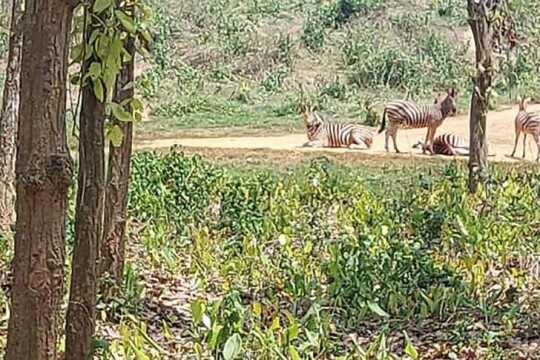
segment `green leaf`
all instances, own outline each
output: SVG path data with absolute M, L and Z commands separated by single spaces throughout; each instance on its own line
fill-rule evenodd
M 135 111 L 141 111 L 143 109 L 143 105 L 141 101 L 139 99 L 135 98 L 133 98 L 131 103 L 132 107 Z
M 389 317 L 389 316 L 377 303 L 371 302 L 367 304 L 369 305 L 368 306 L 372 312 L 373 312 L 379 316 L 384 317 Z
M 100 34 L 97 39 L 96 44 L 96 52 L 99 58 L 102 59 L 106 59 L 108 54 L 109 54 L 112 39 L 104 34 Z
M 135 32 L 135 25 L 133 19 L 120 10 L 116 10 L 115 13 L 116 16 L 126 30 L 128 32 L 132 34 L 136 33 Z
M 227 340 L 224 346 L 223 355 L 225 360 L 232 360 L 236 358 L 239 354 L 241 349 L 242 341 L 241 337 L 237 332 L 227 339 Z
M 88 44 L 93 44 L 96 39 L 97 39 L 101 32 L 101 29 L 97 29 L 92 32 L 88 41 Z
M 219 325 L 216 323 L 214 323 L 213 327 L 212 325 L 211 337 L 209 343 L 210 348 L 214 351 L 218 342 L 219 335 L 220 335 L 223 328 L 223 326 Z
M 301 360 L 301 359 L 296 349 L 292 346 L 290 346 L 289 349 L 289 354 L 292 360 Z
M 149 356 L 148 356 L 143 352 L 134 344 L 130 340 L 130 343 L 133 345 L 131 346 L 136 355 L 138 360 L 151 360 Z
M 111 97 L 113 92 L 116 79 L 116 74 L 117 74 L 115 70 L 110 68 L 107 68 L 103 74 L 102 79 L 105 86 L 106 91 L 107 95 L 107 99 Z
M 407 344 L 404 351 L 408 355 L 414 360 L 418 359 L 419 356 L 417 351 L 410 340 L 410 339 L 407 333 L 405 332 L 404 331 L 405 339 Z
M 93 87 L 94 93 L 97 99 L 101 102 L 105 101 L 104 100 L 103 86 L 101 80 L 98 78 L 93 81 Z
M 173 339 L 173 335 L 169 326 L 164 319 L 163 321 L 162 319 L 163 330 L 166 338 L 169 339 Z
M 153 39 L 151 35 L 148 30 L 145 30 L 140 33 L 143 37 L 148 43 L 152 43 L 153 41 Z
M 111 102 L 108 104 L 112 112 L 113 116 L 117 118 L 120 121 L 126 122 L 130 122 L 133 121 L 133 116 L 119 105 L 113 102 Z
M 142 121 L 142 114 L 139 112 L 135 112 L 134 117 L 135 122 L 139 122 Z
M 202 358 L 203 353 L 203 349 L 201 345 L 199 343 L 195 343 L 194 346 L 193 346 L 196 353 L 199 358 Z
M 93 11 L 99 14 L 100 13 L 113 4 L 113 1 L 111 0 L 96 0 L 94 3 L 93 7 Z
M 96 79 L 100 77 L 101 75 L 101 64 L 98 62 L 92 62 L 89 67 L 88 72 L 90 75 L 92 79 Z
M 261 315 L 262 310 L 261 305 L 259 302 L 254 302 L 253 305 L 253 312 L 257 315 Z
M 278 316 L 274 317 L 274 318 L 270 327 L 270 331 L 274 331 L 278 329 L 280 326 L 280 320 Z
M 107 128 L 106 132 L 106 136 L 115 148 L 116 147 L 122 146 L 121 145 L 123 138 L 123 134 L 119 126 L 117 125 L 112 125 L 108 127 Z
M 72 47 L 70 55 L 70 60 L 71 58 L 72 62 L 78 62 L 82 60 L 82 56 L 83 44 L 79 44 Z
M 288 329 L 289 341 L 296 339 L 299 333 L 299 330 L 298 325 L 295 321 Z
M 205 310 L 205 306 L 202 300 L 198 300 L 191 302 L 191 313 L 196 323 L 200 323 L 202 320 L 202 316 Z

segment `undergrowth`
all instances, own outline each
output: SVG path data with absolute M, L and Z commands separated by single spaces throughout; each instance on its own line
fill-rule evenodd
M 524 331 L 537 331 L 534 314 L 538 311 L 538 272 L 535 266 L 539 249 L 540 213 L 534 203 L 540 192 L 540 178 L 534 169 L 495 166 L 492 177 L 480 197 L 467 196 L 465 169 L 457 163 L 418 168 L 390 168 L 385 171 L 396 176 L 376 176 L 372 169 L 336 164 L 322 157 L 291 167 L 215 165 L 200 158 L 173 151 L 167 154 L 137 153 L 134 158 L 130 192 L 130 244 L 126 288 L 112 309 L 103 309 L 101 329 L 118 328 L 120 339 L 110 340 L 110 330 L 102 332 L 110 352 L 142 353 L 154 359 L 166 357 L 232 359 L 289 358 L 293 359 L 338 358 L 395 358 L 407 354 L 412 358 L 443 358 L 473 353 L 491 358 L 506 358 L 523 354 L 522 345 L 528 341 Z M 521 346 L 507 346 L 510 338 Z

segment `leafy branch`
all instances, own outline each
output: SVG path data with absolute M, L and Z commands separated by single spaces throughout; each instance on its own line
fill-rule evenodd
M 96 98 L 105 105 L 105 114 L 108 120 L 116 120 L 124 122 L 141 121 L 143 105 L 139 99 L 129 98 L 119 103 L 112 101 L 117 77 L 124 63 L 132 60 L 132 55 L 125 48 L 126 41 L 131 38 L 135 41 L 137 52 L 147 55 L 149 44 L 153 41 L 147 26 L 151 17 L 151 10 L 143 1 L 137 0 L 120 1 L 108 0 L 98 0 L 94 2 L 81 2 L 75 12 L 76 16 L 72 34 L 75 43 L 72 47 L 70 56 L 72 65 L 79 65 L 80 71 L 71 78 L 72 84 L 78 84 L 81 88 L 91 84 Z M 107 134 L 114 146 L 119 146 L 122 140 L 120 128 L 112 121 L 107 124 Z M 134 86 L 133 82 L 125 85 L 124 89 Z

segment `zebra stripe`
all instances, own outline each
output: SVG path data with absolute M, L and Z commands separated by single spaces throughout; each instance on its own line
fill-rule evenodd
M 350 123 L 345 123 L 329 122 L 325 121 L 319 113 L 312 108 L 307 108 L 304 112 L 304 119 L 306 127 L 307 135 L 309 141 L 303 146 L 320 147 L 329 147 L 333 148 L 347 146 L 351 148 L 360 148 L 362 143 L 369 149 L 372 145 L 373 141 L 373 133 L 369 130 L 361 125 Z
M 453 134 L 449 133 L 445 133 L 438 136 L 433 139 L 433 154 L 443 155 L 447 156 L 460 155 L 469 155 L 469 145 L 467 141 L 463 138 Z M 426 147 L 424 143 L 420 139 L 412 148 Z
M 526 152 L 526 137 L 528 134 L 532 135 L 537 147 L 537 155 L 536 160 L 539 161 L 540 157 L 540 112 L 528 112 L 526 110 L 528 103 L 531 99 L 525 97 L 520 100 L 518 113 L 515 119 L 515 139 L 514 148 L 511 157 L 514 157 L 517 147 L 520 134 L 523 133 L 523 153 L 522 157 L 525 158 Z
M 395 151 L 399 153 L 396 137 L 399 126 L 406 129 L 417 128 L 428 128 L 426 139 L 426 147 L 429 139 L 430 147 L 436 130 L 448 116 L 454 115 L 457 111 L 457 107 L 456 103 L 458 92 L 456 88 L 450 88 L 444 96 L 438 95 L 435 101 L 437 103 L 430 105 L 420 105 L 409 101 L 401 100 L 394 100 L 386 104 L 383 114 L 382 123 L 378 133 L 380 133 L 385 129 L 387 117 L 389 122 L 385 137 L 385 148 L 388 152 L 388 142 L 390 137 L 392 137 Z M 433 154 L 433 149 L 430 149 Z

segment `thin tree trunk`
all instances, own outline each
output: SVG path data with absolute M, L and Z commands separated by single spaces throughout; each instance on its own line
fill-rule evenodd
M 49 360 L 57 358 L 57 344 L 60 306 L 64 290 L 63 281 L 65 257 L 65 235 L 67 196 L 72 179 L 73 163 L 68 150 L 65 119 L 66 107 L 66 92 L 69 36 L 74 3 L 66 0 L 26 0 L 23 18 L 23 33 L 20 116 L 18 130 L 18 143 L 16 163 L 16 209 L 17 219 L 15 235 L 14 278 L 11 309 L 8 331 L 6 360 Z
M 79 166 L 75 221 L 75 238 L 71 278 L 71 287 L 66 322 L 66 345 L 65 360 L 79 360 L 87 358 L 90 344 L 95 330 L 98 250 L 102 235 L 105 178 L 104 151 L 104 106 L 96 96 L 94 92 L 93 82 L 89 79 L 82 89 L 79 143 Z M 88 69 L 91 63 L 98 61 L 93 54 L 83 65 L 83 69 Z M 89 28 L 85 30 L 89 35 L 94 25 L 94 21 L 90 21 Z
M 133 123 L 115 121 L 122 131 L 123 136 L 121 145 L 117 148 L 110 142 L 109 149 L 109 157 L 106 190 L 106 195 L 104 229 L 104 236 L 101 249 L 101 274 L 112 278 L 113 282 L 103 282 L 102 293 L 105 298 L 110 298 L 123 283 L 123 275 L 128 196 L 128 189 L 130 169 L 130 161 L 132 150 L 132 135 Z M 135 47 L 133 38 L 129 37 L 126 41 L 125 48 L 132 57 L 129 61 L 124 62 L 123 67 L 117 79 L 114 101 L 119 104 L 126 99 L 134 99 L 134 87 L 127 84 L 133 84 L 134 78 L 134 65 Z
M 15 143 L 19 112 L 20 92 L 20 80 L 22 37 L 21 21 L 22 17 L 22 0 L 13 0 L 10 30 L 9 48 L 5 82 L 3 91 L 2 114 L 0 120 L 0 230 L 6 230 L 13 224 L 15 217 L 15 170 L 16 148 Z
M 487 12 L 485 0 L 468 0 L 469 23 L 473 34 L 476 50 L 476 74 L 473 81 L 474 85 L 472 96 L 470 114 L 470 145 L 469 168 L 469 192 L 472 194 L 476 193 L 479 183 L 487 181 L 488 171 L 486 131 L 486 126 L 489 98 L 488 90 L 491 86 L 493 70 L 492 65 L 491 32 L 490 26 L 487 19 Z

